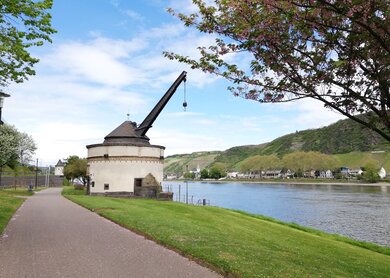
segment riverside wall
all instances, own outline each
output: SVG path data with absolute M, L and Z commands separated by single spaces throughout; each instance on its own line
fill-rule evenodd
M 1 177 L 0 188 L 7 188 L 16 186 L 19 187 L 25 187 L 27 188 L 30 184 L 34 186 L 35 186 L 35 181 L 36 177 L 34 176 L 28 175 L 30 176 L 17 176 L 19 177 L 11 176 L 3 176 Z M 64 178 L 63 177 L 55 176 L 50 176 L 49 179 L 49 187 L 55 187 L 62 186 Z M 44 186 L 45 184 L 46 176 L 37 176 L 37 186 Z

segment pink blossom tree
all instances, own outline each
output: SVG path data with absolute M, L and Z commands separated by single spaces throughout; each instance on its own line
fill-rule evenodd
M 193 68 L 221 76 L 231 81 L 234 86 L 228 87 L 235 95 L 264 103 L 287 102 L 307 98 L 311 98 L 323 102 L 325 107 L 330 108 L 371 129 L 390 142 L 390 96 L 389 92 L 390 76 L 390 29 L 388 0 L 287 0 L 283 1 L 263 0 L 215 0 L 211 6 L 200 0 L 192 0 L 199 10 L 195 13 L 189 14 L 177 13 L 169 8 L 169 12 L 178 17 L 186 26 L 195 28 L 202 32 L 216 35 L 215 44 L 209 47 L 199 46 L 200 58 L 196 59 L 171 52 L 164 52 L 165 57 L 189 64 Z M 251 59 L 248 64 L 240 66 L 226 58 L 247 53 Z

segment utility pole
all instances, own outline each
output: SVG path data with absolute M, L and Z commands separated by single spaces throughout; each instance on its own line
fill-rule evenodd
M 188 182 L 189 181 L 185 180 L 186 186 L 186 204 L 188 204 Z M 186 165 L 186 172 L 188 172 L 188 165 Z
M 35 181 L 35 189 L 37 189 L 38 177 L 38 157 L 36 160 L 36 166 Z

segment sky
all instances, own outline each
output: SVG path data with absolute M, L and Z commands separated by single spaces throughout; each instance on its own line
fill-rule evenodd
M 184 89 L 183 83 L 161 113 L 147 134 L 152 144 L 166 146 L 165 156 L 201 151 L 222 150 L 235 146 L 269 142 L 280 136 L 300 130 L 325 126 L 344 117 L 339 114 L 324 108 L 322 104 L 313 100 L 304 100 L 283 104 L 263 104 L 233 96 L 226 88 L 230 85 L 226 80 L 191 69 L 187 65 L 169 60 L 162 55 L 163 50 L 198 58 L 197 47 L 211 45 L 215 38 L 184 26 L 181 22 L 166 11 L 169 7 L 181 12 L 191 12 L 195 9 L 190 0 L 55 0 L 51 11 L 53 27 L 59 32 L 52 37 L 54 43 L 30 50 L 33 56 L 41 59 L 35 68 L 37 74 L 22 84 L 13 84 L 4 91 L 12 95 L 4 101 L 3 120 L 33 137 L 38 147 L 36 153 L 40 166 L 54 165 L 58 160 L 74 155 L 87 157 L 86 145 L 101 143 L 108 134 L 128 118 L 140 124 L 184 69 L 187 73 L 186 92 L 187 110 L 183 111 Z M 245 59 L 230 57 L 238 63 L 245 63 Z

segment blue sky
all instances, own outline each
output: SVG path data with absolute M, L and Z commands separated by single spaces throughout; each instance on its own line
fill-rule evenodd
M 53 25 L 59 32 L 53 37 L 53 43 L 31 50 L 35 56 L 40 58 L 40 62 L 36 67 L 37 74 L 24 83 L 10 86 L 7 90 L 12 96 L 5 101 L 3 116 L 6 122 L 33 136 L 38 146 L 36 154 L 42 165 L 55 164 L 57 160 L 75 154 L 85 158 L 87 154 L 86 145 L 100 143 L 107 134 L 127 119 L 126 113 L 130 113 L 130 120 L 140 123 L 183 70 L 188 71 L 187 92 L 188 110 L 183 112 L 183 86 L 180 87 L 147 134 L 151 139 L 151 143 L 166 146 L 166 155 L 213 150 L 224 150 L 233 146 L 268 142 L 282 135 L 304 129 L 321 127 L 341 119 L 341 115 L 323 108 L 321 103 L 309 100 L 283 104 L 263 104 L 235 97 L 227 90 L 229 83 L 222 79 L 189 69 L 186 65 L 164 58 L 162 54 L 164 50 L 176 52 L 184 55 L 197 56 L 197 46 L 211 44 L 214 38 L 184 27 L 181 22 L 166 12 L 168 6 L 187 13 L 194 10 L 189 0 L 153 0 L 145 1 L 105 0 L 56 0 L 52 9 Z M 240 63 L 245 63 L 245 58 L 230 57 Z

